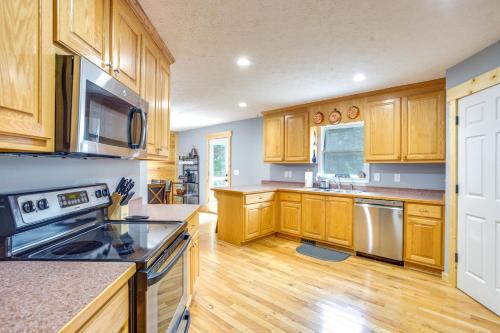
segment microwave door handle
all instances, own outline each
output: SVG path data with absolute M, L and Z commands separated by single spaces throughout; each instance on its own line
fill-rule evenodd
M 147 130 L 147 115 L 145 111 L 141 109 L 141 132 L 140 139 L 139 148 L 143 148 L 145 145 Z
M 148 274 L 147 279 L 147 285 L 149 286 L 153 285 L 162 279 L 170 270 L 184 253 L 186 250 L 189 244 L 192 237 L 188 234 L 187 233 L 184 237 L 184 242 L 180 249 L 177 253 L 169 262 L 163 270 L 159 272 L 153 272 L 152 274 Z
M 142 141 L 143 141 L 144 121 L 142 114 L 142 110 L 138 108 L 134 107 L 133 107 L 129 110 L 128 125 L 128 142 L 129 148 L 134 149 L 136 149 L 140 148 Z M 141 115 L 140 119 L 141 125 L 141 138 L 139 143 L 135 143 L 133 140 L 134 126 L 133 127 L 134 122 L 134 118 L 136 114 L 140 114 Z

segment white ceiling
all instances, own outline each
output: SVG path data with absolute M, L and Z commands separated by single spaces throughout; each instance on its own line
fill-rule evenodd
M 444 77 L 446 69 L 500 39 L 500 0 L 260 0 L 139 0 L 143 7 L 176 58 L 176 62 L 172 67 L 172 113 L 171 122 L 173 130 L 182 130 L 253 117 L 265 110 L 364 91 Z M 235 65 L 238 56 L 247 56 L 252 62 L 250 67 L 243 69 Z M 365 73 L 367 78 L 364 82 L 352 82 L 352 76 L 360 72 Z M 249 105 L 246 109 L 239 108 L 237 104 L 243 101 Z

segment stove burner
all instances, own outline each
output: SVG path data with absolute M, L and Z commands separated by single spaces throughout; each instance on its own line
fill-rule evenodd
M 76 241 L 71 243 L 65 244 L 51 251 L 55 255 L 70 255 L 79 254 L 91 251 L 100 247 L 104 244 L 99 241 Z

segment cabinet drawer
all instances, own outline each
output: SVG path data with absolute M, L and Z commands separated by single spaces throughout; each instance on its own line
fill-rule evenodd
M 442 216 L 442 210 L 441 206 L 437 206 L 420 204 L 408 204 L 407 207 L 408 211 L 408 215 L 419 216 L 424 217 L 428 217 L 440 219 Z
M 285 201 L 289 201 L 300 202 L 301 200 L 301 195 L 300 193 L 286 192 L 280 192 L 279 195 L 280 200 Z
M 263 193 L 260 193 L 245 195 L 245 204 L 250 204 L 271 201 L 274 199 L 274 192 L 267 192 Z

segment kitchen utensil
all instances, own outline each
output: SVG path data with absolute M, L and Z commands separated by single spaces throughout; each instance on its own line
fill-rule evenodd
M 324 180 L 319 180 L 319 188 L 322 189 L 329 189 L 330 187 L 329 181 L 326 179 L 322 179 Z
M 130 200 L 131 200 L 135 193 L 136 192 L 132 191 L 127 194 L 128 195 L 123 196 L 120 202 L 120 206 L 122 206 L 127 205 Z

